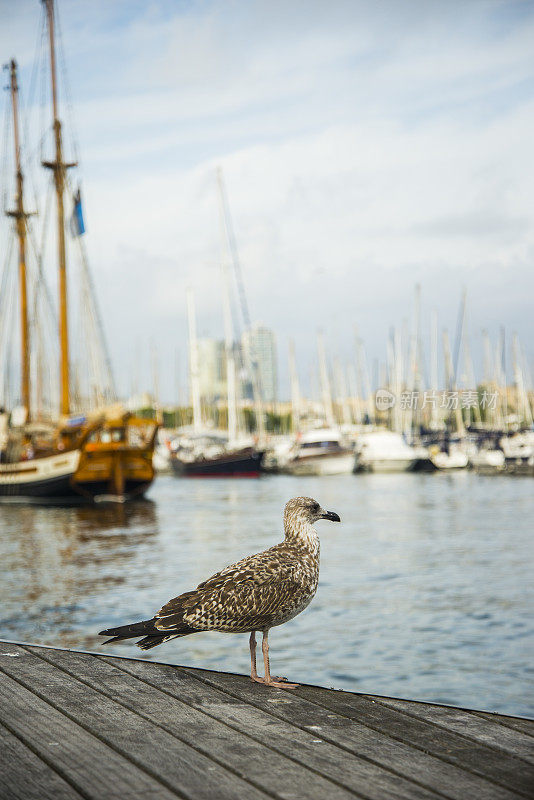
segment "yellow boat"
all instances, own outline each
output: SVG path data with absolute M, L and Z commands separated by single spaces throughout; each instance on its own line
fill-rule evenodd
M 41 163 L 52 172 L 56 196 L 58 264 L 59 270 L 59 337 L 60 415 L 58 423 L 51 423 L 31 414 L 31 358 L 26 259 L 26 240 L 29 215 L 24 208 L 23 187 L 19 134 L 17 68 L 15 60 L 11 62 L 10 76 L 16 175 L 16 197 L 14 209 L 6 213 L 13 218 L 18 245 L 18 273 L 20 302 L 21 382 L 19 420 L 0 407 L 0 499 L 17 501 L 76 498 L 83 500 L 109 499 L 123 501 L 143 494 L 154 479 L 152 460 L 158 425 L 156 421 L 139 418 L 117 406 L 106 410 L 101 408 L 72 416 L 67 297 L 67 277 L 64 197 L 67 187 L 67 170 L 76 165 L 63 160 L 62 127 L 58 114 L 56 75 L 54 8 L 53 0 L 45 0 L 46 16 L 50 49 L 50 63 L 55 157 Z

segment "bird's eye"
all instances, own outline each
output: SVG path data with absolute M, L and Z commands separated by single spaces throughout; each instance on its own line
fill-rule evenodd
M 318 503 L 314 503 L 312 507 L 312 509 L 315 513 L 316 512 L 318 511 L 320 507 Z

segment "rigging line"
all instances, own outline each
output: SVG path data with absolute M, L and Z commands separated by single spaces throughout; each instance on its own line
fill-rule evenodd
M 8 247 L 6 252 L 6 256 L 2 270 L 2 277 L 0 285 L 0 303 L 3 301 L 7 287 L 7 283 L 9 270 L 9 266 L 11 259 L 15 237 L 15 232 L 13 226 L 10 226 L 10 230 L 8 242 Z
M 33 63 L 29 86 L 28 101 L 27 108 L 31 107 L 34 99 L 34 93 L 36 93 L 37 83 L 37 78 L 41 61 L 42 49 L 43 41 L 45 33 L 45 27 L 43 24 L 45 10 L 43 4 L 41 7 L 41 18 L 40 18 L 37 30 L 37 37 L 35 46 Z M 27 135 L 27 125 L 26 128 L 26 141 L 29 137 Z
M 62 76 L 62 84 L 66 104 L 68 128 L 70 143 L 74 160 L 79 163 L 79 157 L 76 133 L 77 128 L 75 122 L 74 108 L 66 64 L 65 53 L 60 16 L 58 10 L 56 2 L 55 9 L 55 24 L 57 35 L 60 68 Z
M 83 374 L 88 380 L 79 386 L 80 396 L 85 392 L 87 403 L 91 404 L 91 398 L 93 394 L 91 387 L 99 380 L 102 355 L 100 350 L 98 333 L 96 329 L 88 281 L 87 273 L 82 264 L 80 272 L 79 313 L 78 312 L 77 339 L 78 360 L 89 368 L 89 375 Z
M 229 230 L 229 206 L 226 195 L 223 172 L 222 167 L 218 167 L 216 173 L 218 189 L 219 207 L 219 216 L 221 235 L 221 257 L 223 265 L 228 261 L 228 274 L 233 334 L 236 340 L 241 340 L 241 318 L 243 315 L 243 306 L 239 307 L 240 297 L 236 280 L 236 275 L 234 253 L 237 253 L 237 247 L 234 236 L 233 240 L 236 250 L 232 251 L 232 245 Z M 233 267 L 232 274 L 232 280 L 229 278 L 231 269 Z
M 44 4 L 41 4 L 41 17 L 38 22 L 36 39 L 32 69 L 29 86 L 28 98 L 23 108 L 22 141 L 22 151 L 23 163 L 30 177 L 34 205 L 37 210 L 38 207 L 36 185 L 34 177 L 35 164 L 38 144 L 33 152 L 29 146 L 30 138 L 29 132 L 30 124 L 29 120 L 31 110 L 37 100 L 37 84 L 38 76 L 42 60 L 43 48 L 43 44 L 46 32 L 46 26 L 44 22 L 46 13 Z M 22 94 L 19 87 L 19 93 L 22 108 Z
M 39 142 L 40 148 L 40 152 L 39 156 L 41 161 L 45 158 L 44 145 L 48 134 L 52 128 L 45 123 L 45 116 L 48 110 L 47 93 L 48 86 L 47 73 L 47 59 L 44 55 L 44 42 L 47 35 L 47 27 L 46 10 L 43 2 L 42 9 L 42 32 L 41 47 L 40 70 L 40 113 L 38 130 L 43 132 Z
M 95 325 L 95 320 L 90 301 L 90 289 L 87 283 L 87 273 L 85 273 L 83 280 L 83 288 L 80 294 L 81 307 L 80 320 L 80 333 L 84 334 L 81 327 L 85 326 L 86 337 L 82 337 L 82 341 L 85 341 L 86 350 L 84 362 L 89 364 L 91 368 L 90 379 L 86 387 L 87 399 L 89 403 L 99 405 L 103 394 L 105 391 L 101 371 L 102 362 L 100 350 L 98 346 L 98 332 Z
M 11 99 L 7 93 L 7 86 L 6 88 L 6 101 L 4 111 L 3 136 L 2 166 L 1 171 L 1 179 L 4 189 L 2 195 L 2 202 L 3 212 L 7 211 L 8 184 L 9 184 L 7 173 L 8 175 L 9 145 L 10 138 L 8 134 L 11 117 Z M 7 64 L 5 68 L 7 72 Z
M 87 287 L 90 299 L 90 309 L 94 317 L 96 330 L 102 352 L 107 379 L 109 383 L 109 390 L 115 400 L 116 392 L 115 382 L 112 364 L 104 329 L 91 272 L 89 268 L 86 248 L 80 236 L 78 242 L 81 254 L 83 269 L 87 283 Z
M 6 259 L 4 264 L 0 289 L 0 358 L 5 350 L 6 354 L 6 361 L 9 357 L 9 341 L 12 325 L 10 325 L 13 310 L 15 303 L 10 301 L 12 300 L 13 286 L 9 283 L 14 284 L 13 275 L 14 271 L 11 267 L 12 263 L 12 256 L 15 239 L 15 231 L 11 227 L 6 255 Z
M 52 321 L 57 328 L 58 321 L 57 315 L 52 296 L 44 271 L 43 266 L 46 238 L 48 230 L 47 222 L 50 211 L 52 192 L 52 180 L 50 180 L 45 203 L 45 210 L 41 235 L 41 246 L 39 251 L 37 247 L 32 225 L 27 226 L 29 234 L 29 240 L 36 260 L 37 268 L 37 277 L 34 300 L 34 313 L 37 313 L 36 309 L 41 290 L 45 298 L 49 313 Z
M 249 333 L 249 339 L 245 347 L 241 347 L 241 362 L 244 366 L 251 382 L 255 410 L 257 430 L 261 437 L 264 431 L 263 390 L 254 336 L 252 329 L 250 316 L 237 244 L 230 211 L 229 203 L 223 176 L 222 167 L 217 169 L 217 179 L 219 191 L 222 221 L 230 256 L 234 269 L 234 276 L 237 287 L 241 312 L 245 328 Z M 239 327 L 236 323 L 237 332 L 239 333 Z
M 12 364 L 11 341 L 14 324 L 12 320 L 15 302 L 13 297 L 14 289 L 13 285 L 14 281 L 12 276 L 13 270 L 6 267 L 2 276 L 2 283 L 0 299 L 2 302 L 2 308 L 0 308 L 0 404 L 8 407 L 10 404 L 10 395 Z M 15 237 L 13 231 L 9 243 L 9 256 L 11 254 Z
M 17 88 L 19 96 L 21 110 L 20 114 L 22 119 L 22 141 L 19 149 L 21 161 L 21 168 L 23 168 L 25 184 L 28 175 L 33 195 L 34 205 L 36 211 L 31 213 L 37 213 L 38 208 L 36 187 L 35 180 L 35 174 L 33 154 L 29 157 L 27 153 L 28 129 L 28 103 L 24 103 L 24 95 L 19 81 Z
M 104 327 L 101 315 L 91 270 L 89 266 L 89 261 L 86 247 L 82 237 L 76 237 L 80 252 L 82 268 L 85 273 L 91 302 L 92 310 L 94 314 L 104 360 L 109 383 L 109 389 L 114 399 L 117 397 L 115 381 L 111 359 Z M 72 182 L 67 174 L 67 185 L 69 191 L 72 197 L 73 191 Z
M 222 200 L 224 224 L 231 258 L 233 263 L 243 319 L 246 330 L 251 328 L 251 323 L 247 300 L 245 292 L 241 265 L 238 252 L 234 229 L 231 220 L 229 204 L 225 185 L 221 177 L 220 184 L 221 200 Z

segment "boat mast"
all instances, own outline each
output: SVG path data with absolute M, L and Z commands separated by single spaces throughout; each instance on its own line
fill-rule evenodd
M 293 433 L 297 433 L 300 431 L 301 423 L 301 395 L 296 364 L 295 347 L 294 342 L 292 339 L 289 344 L 289 361 L 291 390 L 292 412 Z
M 341 364 L 340 359 L 336 357 L 333 364 L 334 368 L 335 384 L 338 405 L 340 405 L 343 425 L 349 427 L 352 422 L 348 400 L 346 383 Z
M 13 116 L 14 143 L 16 174 L 16 208 L 5 213 L 15 219 L 19 248 L 19 277 L 21 321 L 21 401 L 27 412 L 27 421 L 30 417 L 30 365 L 27 285 L 26 258 L 26 218 L 28 214 L 24 211 L 23 196 L 23 176 L 21 162 L 18 111 L 17 63 L 14 59 L 10 62 L 10 86 Z
M 225 355 L 226 359 L 227 399 L 227 415 L 228 447 L 235 446 L 237 439 L 237 416 L 236 393 L 236 366 L 235 362 L 231 311 L 230 282 L 229 267 L 226 262 L 223 266 L 224 288 L 223 296 L 224 304 Z
M 334 428 L 336 424 L 334 414 L 326 358 L 324 335 L 322 331 L 318 331 L 317 340 L 319 367 L 321 390 L 325 418 L 327 427 Z
M 438 322 L 437 311 L 433 309 L 431 319 L 431 375 L 430 388 L 433 395 L 437 396 L 439 379 L 438 378 Z M 432 430 L 438 429 L 438 415 L 436 406 L 437 400 L 434 400 L 431 405 L 431 415 L 430 426 Z
M 396 398 L 396 402 L 392 410 L 395 423 L 394 431 L 402 433 L 402 410 L 400 400 L 402 391 L 403 369 L 402 347 L 401 340 L 401 332 L 395 326 L 393 334 L 394 362 L 395 364 L 395 379 L 393 391 Z
M 196 325 L 196 314 L 193 290 L 189 288 L 186 293 L 189 339 L 189 355 L 191 394 L 193 413 L 193 431 L 198 434 L 202 427 L 201 412 L 200 389 L 199 363 L 198 360 L 198 345 Z
M 367 403 L 367 409 L 366 413 L 368 417 L 369 424 L 373 424 L 375 420 L 375 409 L 374 398 L 371 391 L 371 386 L 365 348 L 363 339 L 359 337 L 357 328 L 355 328 L 355 351 L 357 366 L 358 383 L 362 391 L 362 402 L 363 408 Z
M 453 393 L 457 391 L 453 364 L 451 354 L 449 336 L 447 330 L 443 330 L 443 343 L 444 357 L 446 376 L 446 384 L 450 392 Z M 460 436 L 464 436 L 465 432 L 462 415 L 461 408 L 458 402 L 454 404 L 454 413 L 456 424 L 456 430 Z
M 58 242 L 59 294 L 59 325 L 60 347 L 60 410 L 62 415 L 68 415 L 70 411 L 68 322 L 65 230 L 64 207 L 64 194 L 66 169 L 77 165 L 73 163 L 64 163 L 62 155 L 62 147 L 61 124 L 58 114 L 55 44 L 54 7 L 53 0 L 43 0 L 47 15 L 49 35 L 52 96 L 53 123 L 55 142 L 55 161 L 42 161 L 43 166 L 53 171 L 57 204 Z
M 245 333 L 249 337 L 247 346 L 242 347 L 246 370 L 251 383 L 256 421 L 256 432 L 259 443 L 263 441 L 265 436 L 265 416 L 263 404 L 263 393 L 260 376 L 253 330 L 250 317 L 235 235 L 232 224 L 228 200 L 225 189 L 222 168 L 218 166 L 217 171 L 221 233 L 221 244 L 224 252 L 226 250 L 231 265 L 233 269 L 238 292 L 238 296 Z

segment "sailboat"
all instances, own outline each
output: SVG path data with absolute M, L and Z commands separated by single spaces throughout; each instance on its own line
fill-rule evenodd
M 13 59 L 10 66 L 10 79 L 16 175 L 16 197 L 14 209 L 6 213 L 14 219 L 18 248 L 18 266 L 20 305 L 21 377 L 20 404 L 8 415 L 0 400 L 0 499 L 17 501 L 40 500 L 115 500 L 121 502 L 144 493 L 154 478 L 152 459 L 158 425 L 150 420 L 138 419 L 118 405 L 85 409 L 83 413 L 73 414 L 71 365 L 69 352 L 65 196 L 69 185 L 67 170 L 77 164 L 65 162 L 63 155 L 62 125 L 59 119 L 55 43 L 55 12 L 53 0 L 45 0 L 50 56 L 51 91 L 55 156 L 50 160 L 43 160 L 42 165 L 52 172 L 56 198 L 59 302 L 59 416 L 46 418 L 32 408 L 32 374 L 26 243 L 29 217 L 24 205 L 18 101 L 17 66 Z
M 234 233 L 221 168 L 217 172 L 221 242 L 221 263 L 223 278 L 223 293 L 228 429 L 219 434 L 202 427 L 195 309 L 192 292 L 188 291 L 189 353 L 190 375 L 193 412 L 193 435 L 178 440 L 171 457 L 171 465 L 177 474 L 198 477 L 258 477 L 261 471 L 265 452 L 265 426 L 259 374 L 254 346 L 239 347 L 239 323 L 232 316 L 231 281 L 231 266 L 234 274 L 240 309 L 246 332 L 251 330 L 251 323 Z M 238 429 L 238 398 L 239 390 L 238 361 L 241 373 L 246 375 L 252 389 L 256 430 L 256 437 L 243 436 Z
M 440 437 L 439 444 L 431 446 L 429 450 L 431 460 L 437 469 L 442 471 L 463 470 L 467 468 L 469 461 L 465 446 L 465 430 L 461 409 L 457 401 L 454 408 L 454 421 L 456 433 L 446 429 Z M 456 392 L 455 375 L 456 371 L 453 367 L 448 332 L 443 330 L 443 346 L 447 384 L 452 392 Z M 465 313 L 465 293 L 462 301 L 461 320 Z
M 324 421 L 324 425 L 307 430 L 300 430 L 300 394 L 293 347 L 290 352 L 290 366 L 292 386 L 294 421 L 296 429 L 290 448 L 283 458 L 279 459 L 278 470 L 296 476 L 349 474 L 353 471 L 355 463 L 355 454 L 335 420 L 326 357 L 323 333 L 318 332 L 318 352 Z
M 188 289 L 187 298 L 189 336 L 189 353 L 190 373 L 193 413 L 193 429 L 188 435 L 180 437 L 171 444 L 171 466 L 176 474 L 185 477 L 258 477 L 261 470 L 264 451 L 238 439 L 236 395 L 236 369 L 233 344 L 231 336 L 231 322 L 228 290 L 225 295 L 225 341 L 228 424 L 227 432 L 219 432 L 202 427 L 200 389 L 198 377 L 198 359 L 195 304 L 192 291 Z

